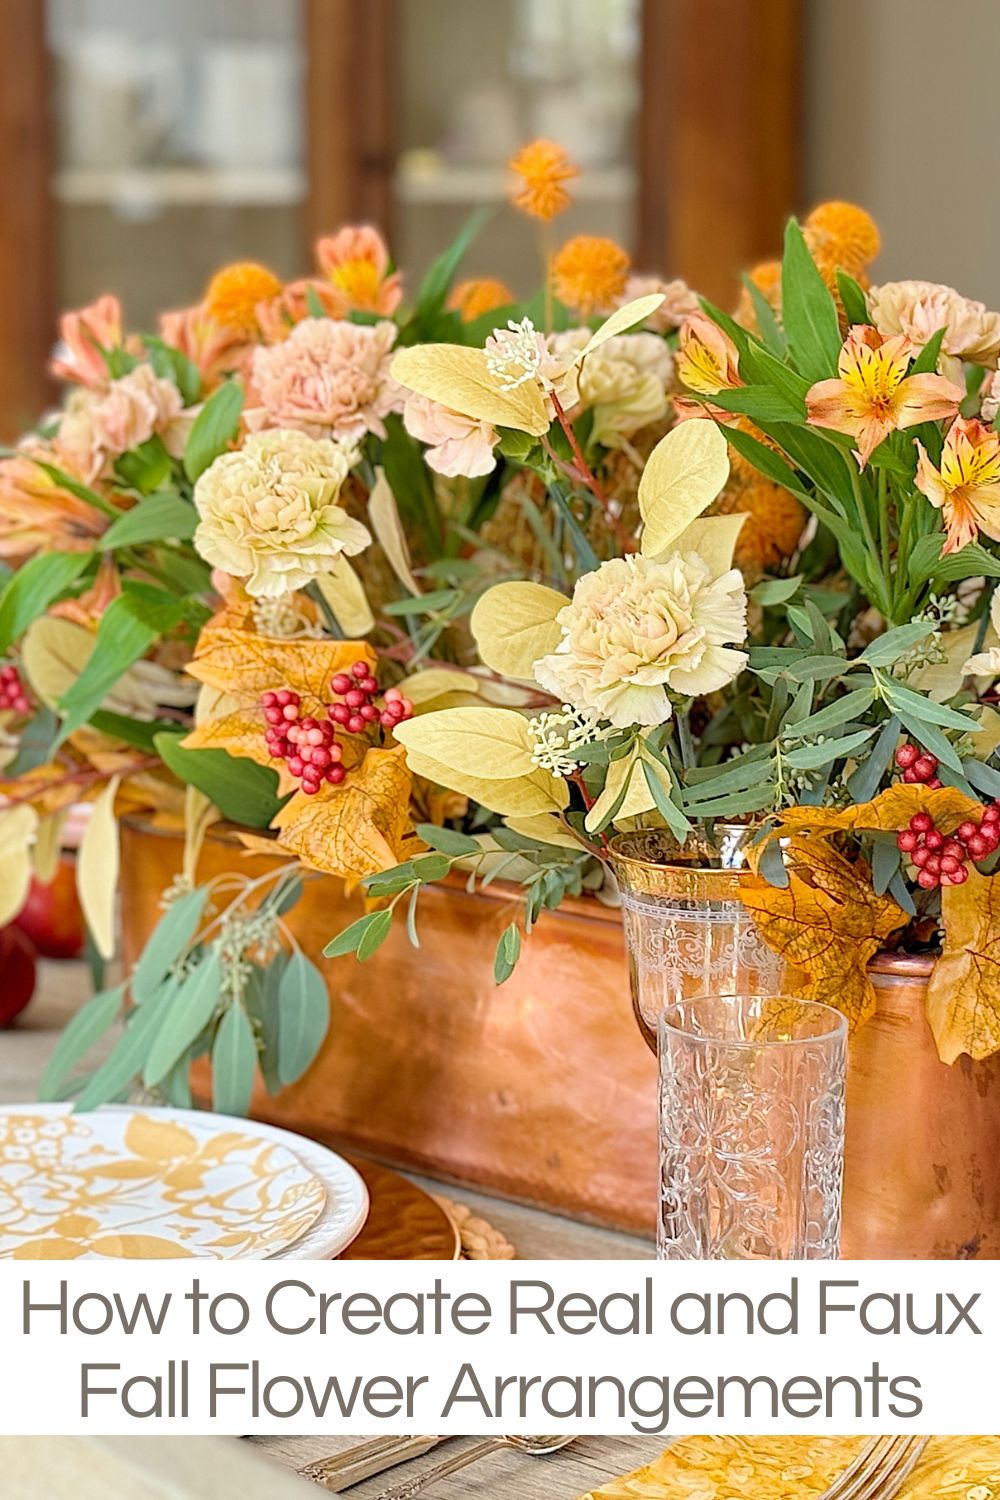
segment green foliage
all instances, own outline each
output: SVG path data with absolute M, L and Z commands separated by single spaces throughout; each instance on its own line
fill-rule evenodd
M 13 643 L 21 637 L 33 621 L 38 618 L 75 583 L 92 563 L 92 554 L 86 550 L 72 553 L 54 552 L 40 553 L 13 572 L 0 590 L 0 655 L 6 654 Z
M 181 742 L 183 735 L 165 731 L 154 736 L 155 748 L 167 766 L 180 780 L 201 790 L 229 821 L 254 829 L 267 828 L 283 804 L 277 794 L 278 780 L 276 771 L 245 758 L 232 756 L 222 749 L 186 749 Z
M 184 470 L 192 484 L 228 446 L 237 434 L 244 399 L 242 388 L 234 381 L 230 380 L 219 386 L 202 408 L 191 429 L 184 454 Z

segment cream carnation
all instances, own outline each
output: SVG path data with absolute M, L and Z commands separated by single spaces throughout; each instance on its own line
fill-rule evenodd
M 672 357 L 664 340 L 656 334 L 640 332 L 615 336 L 587 355 L 578 369 L 578 399 L 581 406 L 594 412 L 592 439 L 608 447 L 615 447 L 642 427 L 662 419 L 668 411 L 667 386 L 672 374 Z M 590 337 L 588 329 L 575 329 L 551 338 L 552 351 L 560 361 L 566 362 L 585 347 Z
M 403 413 L 403 423 L 409 434 L 428 446 L 424 456 L 430 468 L 447 477 L 476 477 L 488 474 L 496 467 L 494 448 L 499 438 L 496 430 L 489 422 L 468 417 L 440 403 L 412 392 L 407 398 Z
M 666 281 L 652 275 L 633 275 L 628 277 L 619 305 L 626 305 L 630 302 L 650 294 L 661 293 L 665 301 L 646 319 L 645 326 L 655 332 L 663 333 L 678 328 L 692 315 L 701 311 L 701 305 L 697 294 L 681 279 Z
M 994 366 L 1000 354 L 1000 314 L 989 311 L 983 303 L 966 298 L 952 288 L 929 282 L 907 280 L 872 288 L 868 294 L 870 313 L 876 328 L 884 334 L 903 334 L 919 347 L 926 344 L 941 327 L 945 329 L 942 352 L 951 358 L 951 374 L 956 360 L 964 360 L 986 366 Z
M 245 581 L 247 592 L 253 596 L 275 598 L 299 588 L 328 569 L 331 560 L 342 554 L 360 553 L 372 540 L 365 526 L 348 515 L 339 503 L 340 490 L 358 454 L 330 439 L 314 439 L 298 431 L 278 429 L 250 437 L 240 451 L 223 454 L 198 478 L 193 497 L 201 519 L 194 537 L 197 550 L 209 564 Z
M 401 411 L 405 393 L 389 374 L 390 355 L 396 338 L 396 327 L 388 321 L 366 326 L 327 318 L 306 318 L 294 327 L 285 341 L 255 350 L 251 380 L 258 405 L 245 413 L 248 426 L 254 430 L 269 427 L 293 428 L 316 438 L 333 437 L 343 442 L 359 442 L 368 432 L 385 437 L 384 419 L 389 413 Z
M 670 718 L 672 710 L 666 690 L 685 695 L 700 695 L 722 689 L 744 668 L 746 653 L 728 648 L 724 643 L 745 641 L 747 601 L 740 572 L 733 569 L 716 578 L 700 556 L 690 551 L 655 560 L 637 554 L 610 560 L 578 581 L 571 601 L 556 616 L 563 635 L 557 650 L 535 663 L 537 683 L 577 711 L 590 714 L 617 727 L 658 725 Z

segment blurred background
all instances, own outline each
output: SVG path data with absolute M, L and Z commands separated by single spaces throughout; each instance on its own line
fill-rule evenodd
M 875 214 L 885 241 L 875 280 L 907 276 L 945 281 L 995 307 L 1000 305 L 1000 211 L 992 157 L 1000 21 L 997 0 L 653 0 L 0 0 L 0 422 L 8 434 L 31 418 L 47 400 L 44 367 L 59 311 L 112 289 L 121 294 L 130 326 L 152 326 L 157 310 L 196 301 L 212 271 L 227 260 L 254 258 L 288 278 L 307 271 L 313 237 L 346 221 L 378 223 L 412 283 L 478 204 L 504 204 L 507 160 L 518 145 L 539 135 L 560 141 L 583 169 L 560 235 L 586 230 L 621 240 L 638 270 L 685 278 L 725 306 L 734 302 L 741 269 L 778 251 L 784 215 L 826 197 L 852 198 Z M 539 281 L 538 245 L 531 222 L 501 210 L 472 249 L 467 273 L 499 276 L 523 293 Z

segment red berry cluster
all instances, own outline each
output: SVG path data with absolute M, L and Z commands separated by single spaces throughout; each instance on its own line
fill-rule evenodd
M 302 791 L 312 796 L 325 783 L 340 784 L 348 773 L 342 763 L 343 751 L 336 738 L 338 727 L 351 734 L 363 733 L 377 723 L 389 729 L 412 716 L 414 704 L 393 687 L 385 691 L 381 709 L 373 702 L 380 690 L 367 662 L 359 660 L 353 664 L 349 673 L 338 673 L 331 681 L 332 692 L 342 701 L 328 706 L 328 716 L 324 721 L 311 716 L 300 718 L 301 696 L 288 688 L 262 693 L 260 700 L 266 724 L 265 741 L 272 758 L 286 761 L 290 774 L 299 779 Z
M 931 789 L 938 789 L 942 784 L 937 776 L 938 759 L 932 754 L 911 743 L 905 743 L 896 751 L 895 758 L 896 765 L 903 771 L 903 782 L 911 784 L 925 784 Z
M 897 834 L 897 845 L 902 852 L 909 855 L 911 864 L 916 870 L 916 879 L 921 888 L 930 890 L 942 885 L 961 885 L 968 879 L 967 861 L 977 862 L 985 859 L 1000 847 L 1000 801 L 985 807 L 980 823 L 968 819 L 950 836 L 944 835 L 936 826 L 932 815 L 925 811 L 918 812 L 911 818 L 908 828 Z
M 0 668 L 0 709 L 6 709 L 25 716 L 31 712 L 31 703 L 16 666 L 11 663 Z

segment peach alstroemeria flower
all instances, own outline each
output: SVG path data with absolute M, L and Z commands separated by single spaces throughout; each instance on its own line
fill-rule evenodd
M 681 326 L 679 345 L 675 360 L 676 375 L 686 388 L 701 395 L 711 395 L 723 390 L 736 388 L 743 384 L 738 372 L 738 353 L 735 343 L 706 315 L 698 311 L 687 318 Z
M 942 554 L 956 552 L 975 539 L 980 530 L 994 540 L 1000 540 L 1000 435 L 975 418 L 958 418 L 951 426 L 945 439 L 939 468 L 935 468 L 918 440 L 919 458 L 915 484 L 934 506 L 942 510 L 947 533 Z
M 838 357 L 838 378 L 816 382 L 805 395 L 809 423 L 856 437 L 859 466 L 863 469 L 871 455 L 890 433 L 927 421 L 945 420 L 956 415 L 965 390 L 935 373 L 906 374 L 913 352 L 913 346 L 902 334 L 887 338 L 868 325 L 855 325 L 850 331 Z
M 81 309 L 63 314 L 59 324 L 60 342 L 50 366 L 52 376 L 92 388 L 103 388 L 110 382 L 111 373 L 102 351 L 120 347 L 123 341 L 121 304 L 116 296 L 106 295 Z
M 243 340 L 240 336 L 216 323 L 209 315 L 203 303 L 191 307 L 164 312 L 159 319 L 159 333 L 164 342 L 180 351 L 196 366 L 204 383 L 204 394 L 210 393 L 228 373 L 247 369 L 254 345 Z
M 389 251 L 380 233 L 373 226 L 344 226 L 335 235 L 319 238 L 315 250 L 318 267 L 331 283 L 343 296 L 349 309 L 375 313 L 387 317 L 395 311 L 402 298 L 401 276 L 396 272 L 391 272 Z

